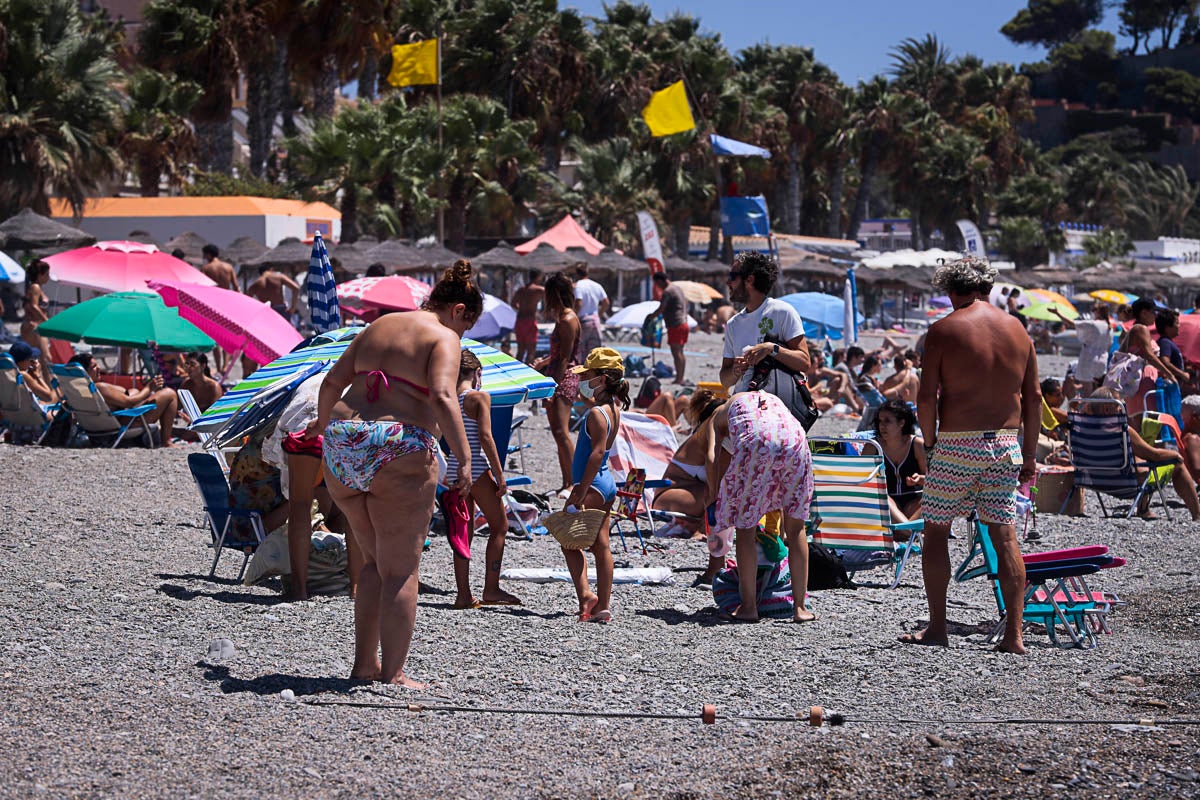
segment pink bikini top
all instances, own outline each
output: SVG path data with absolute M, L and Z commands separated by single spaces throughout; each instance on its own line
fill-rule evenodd
M 382 370 L 357 371 L 355 376 L 366 375 L 366 398 L 368 402 L 374 402 L 379 399 L 381 383 L 384 389 L 390 390 L 390 381 L 396 381 L 409 386 L 427 396 L 431 393 L 429 388 L 421 386 L 402 377 L 396 376 L 390 376 Z

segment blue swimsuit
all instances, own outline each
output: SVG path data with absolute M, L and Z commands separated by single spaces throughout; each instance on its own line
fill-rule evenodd
M 593 444 L 587 429 L 586 419 L 580 427 L 572 467 L 572 481 L 578 484 L 583 476 L 593 449 Z M 605 503 L 611 503 L 616 495 L 616 484 L 607 464 L 611 450 L 611 444 L 604 453 L 599 470 L 590 486 L 600 493 Z M 606 445 L 612 434 L 612 420 L 605 408 L 600 408 L 608 425 L 608 430 L 605 437 Z

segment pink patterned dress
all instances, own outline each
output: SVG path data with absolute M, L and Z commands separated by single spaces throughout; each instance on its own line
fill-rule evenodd
M 716 508 L 716 530 L 729 527 L 752 528 L 767 512 L 780 510 L 793 519 L 807 519 L 813 488 L 811 455 L 803 428 L 776 396 L 763 392 L 746 392 L 735 396 L 728 409 L 728 422 L 733 457 L 719 487 Z

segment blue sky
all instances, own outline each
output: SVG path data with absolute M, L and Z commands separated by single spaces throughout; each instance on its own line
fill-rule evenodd
M 813 48 L 817 58 L 835 71 L 844 83 L 851 84 L 887 71 L 890 63 L 889 50 L 905 38 L 934 33 L 956 56 L 971 52 L 987 61 L 1006 61 L 1015 65 L 1044 59 L 1044 49 L 1013 44 L 999 33 L 999 28 L 1027 3 L 1020 0 L 814 0 L 639 0 L 649 5 L 659 19 L 679 10 L 699 18 L 703 29 L 720 33 L 727 48 L 734 52 L 754 43 L 795 44 Z M 603 0 L 560 0 L 560 7 L 575 7 L 587 16 L 603 16 Z M 1115 33 L 1117 29 L 1116 12 L 1110 9 L 1101 27 Z

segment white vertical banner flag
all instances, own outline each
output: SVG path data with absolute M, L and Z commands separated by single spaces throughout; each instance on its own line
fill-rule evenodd
M 655 221 L 649 212 L 645 211 L 637 212 L 644 258 L 649 265 L 651 274 L 655 274 L 664 271 L 662 249 Z
M 964 249 L 967 254 L 974 255 L 983 258 L 987 256 L 986 242 L 977 226 L 972 222 L 968 220 L 959 220 L 955 222 L 964 240 Z

